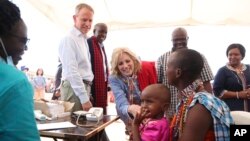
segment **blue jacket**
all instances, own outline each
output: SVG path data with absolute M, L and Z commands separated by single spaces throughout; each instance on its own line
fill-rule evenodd
M 125 77 L 121 77 L 113 75 L 110 75 L 109 78 L 109 83 L 113 92 L 114 96 L 115 96 L 115 100 L 117 113 L 120 117 L 123 122 L 127 125 L 130 118 L 129 114 L 128 113 L 128 107 L 130 104 L 128 98 L 128 84 L 126 83 L 126 79 Z M 139 102 L 140 102 L 140 95 L 141 91 L 139 89 L 138 80 L 136 79 L 135 81 L 134 79 L 135 89 L 133 93 L 134 95 L 134 99 Z

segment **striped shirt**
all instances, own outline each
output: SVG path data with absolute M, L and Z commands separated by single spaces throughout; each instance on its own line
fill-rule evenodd
M 167 79 L 166 71 L 167 67 L 167 63 L 168 59 L 171 54 L 171 52 L 167 52 L 158 58 L 156 65 L 157 71 L 157 79 L 158 83 L 161 83 L 169 87 L 171 95 L 171 103 L 169 109 L 166 114 L 167 114 L 168 117 L 173 117 L 173 116 L 176 111 L 177 106 L 179 102 L 179 100 L 177 96 L 178 91 L 177 88 L 168 84 Z M 205 57 L 202 55 L 204 63 L 204 65 L 201 74 L 201 78 L 202 82 L 204 82 L 208 81 L 213 80 L 213 74 L 211 69 Z

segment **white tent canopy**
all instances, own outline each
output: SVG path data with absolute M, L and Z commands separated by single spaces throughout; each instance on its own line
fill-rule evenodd
M 64 28 L 68 28 L 72 25 L 72 21 L 70 19 L 74 13 L 74 9 L 77 4 L 82 2 L 86 3 L 90 5 L 94 8 L 95 13 L 94 17 L 95 23 L 100 22 L 104 22 L 108 24 L 110 30 L 120 29 L 135 28 L 167 26 L 186 25 L 199 25 L 203 24 L 216 25 L 250 25 L 250 0 L 26 0 L 42 13 L 48 17 L 52 21 L 60 25 Z
M 46 74 L 54 75 L 58 64 L 58 45 L 61 38 L 73 24 L 72 16 L 74 13 L 74 9 L 77 4 L 83 2 L 87 3 L 93 7 L 95 12 L 93 25 L 98 22 L 104 22 L 108 24 L 109 29 L 107 38 L 104 43 L 109 62 L 113 49 L 119 47 L 128 47 L 144 60 L 154 61 L 163 53 L 170 50 L 172 46 L 171 37 L 171 33 L 176 26 L 182 26 L 186 28 L 190 37 L 188 47 L 196 50 L 205 55 L 214 73 L 227 62 L 225 52 L 228 45 L 232 43 L 240 43 L 244 45 L 247 50 L 247 53 L 243 63 L 249 64 L 250 60 L 248 53 L 248 49 L 250 45 L 250 0 L 11 0 L 19 6 L 24 20 L 28 27 L 28 37 L 31 39 L 28 45 L 28 50 L 23 57 L 23 60 L 18 63 L 19 67 L 23 65 L 27 66 L 34 71 L 39 67 L 44 68 Z M 91 31 L 87 34 L 91 36 L 93 32 Z

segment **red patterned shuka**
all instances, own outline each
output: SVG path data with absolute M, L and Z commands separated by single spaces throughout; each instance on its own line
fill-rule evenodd
M 92 69 L 94 76 L 93 82 L 91 88 L 91 93 L 94 99 L 93 106 L 98 107 L 103 107 L 105 111 L 105 109 L 107 105 L 107 89 L 108 71 L 108 66 L 107 59 L 104 47 L 100 47 L 96 37 L 94 36 L 92 36 L 92 37 L 88 39 L 89 50 L 90 52 Z M 106 73 L 105 75 L 104 72 L 104 65 L 103 61 L 105 61 L 106 69 Z M 103 50 L 104 58 L 106 59 L 103 59 L 102 52 Z M 106 74 L 106 79 L 105 81 L 105 76 Z

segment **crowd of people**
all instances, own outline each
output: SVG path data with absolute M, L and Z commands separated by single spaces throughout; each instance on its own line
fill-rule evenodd
M 119 47 L 113 50 L 112 56 L 110 62 L 111 66 L 109 67 L 104 45 L 105 40 L 108 32 L 108 26 L 104 23 L 96 23 L 93 30 L 93 35 L 88 39 L 87 34 L 91 29 L 94 16 L 94 10 L 89 4 L 81 3 L 76 6 L 73 17 L 74 25 L 71 29 L 62 39 L 59 46 L 59 63 L 58 70 L 55 77 L 55 84 L 54 93 L 52 98 L 75 103 L 72 112 L 82 110 L 87 111 L 92 107 L 102 107 L 105 115 L 107 112 L 107 97 L 108 91 L 112 92 L 114 96 L 117 113 L 126 126 L 125 134 L 129 135 L 129 140 L 138 141 L 142 140 L 171 141 L 183 140 L 187 141 L 214 140 L 230 140 L 230 125 L 235 123 L 230 113 L 232 111 L 248 111 L 250 107 L 250 66 L 241 62 L 245 56 L 246 50 L 244 46 L 238 43 L 234 43 L 228 46 L 226 50 L 226 55 L 228 59 L 228 63 L 220 68 L 214 77 L 213 73 L 205 56 L 198 52 L 188 48 L 188 43 L 189 37 L 187 31 L 181 27 L 174 29 L 172 33 L 172 50 L 161 55 L 156 61 L 143 61 L 136 54 L 126 47 Z M 23 73 L 16 68 L 16 66 L 24 53 L 28 49 L 26 44 L 29 40 L 27 36 L 27 28 L 24 21 L 22 20 L 19 8 L 14 4 L 8 0 L 0 0 L 0 69 L 0 94 L 0 119 L 5 122 L 0 122 L 0 131 L 1 139 L 8 141 L 11 140 L 27 141 L 40 140 L 34 116 L 34 103 L 33 99 L 43 99 L 46 86 L 46 80 L 43 74 L 43 69 L 39 68 L 31 83 L 26 74 L 27 68 L 23 68 Z M 100 140 L 108 141 L 109 139 L 104 130 Z M 15 124 L 5 124 L 15 121 Z M 96 140 L 95 136 L 89 140 Z M 213 85 L 210 82 L 214 79 Z M 15 113 L 15 117 L 10 114 Z

